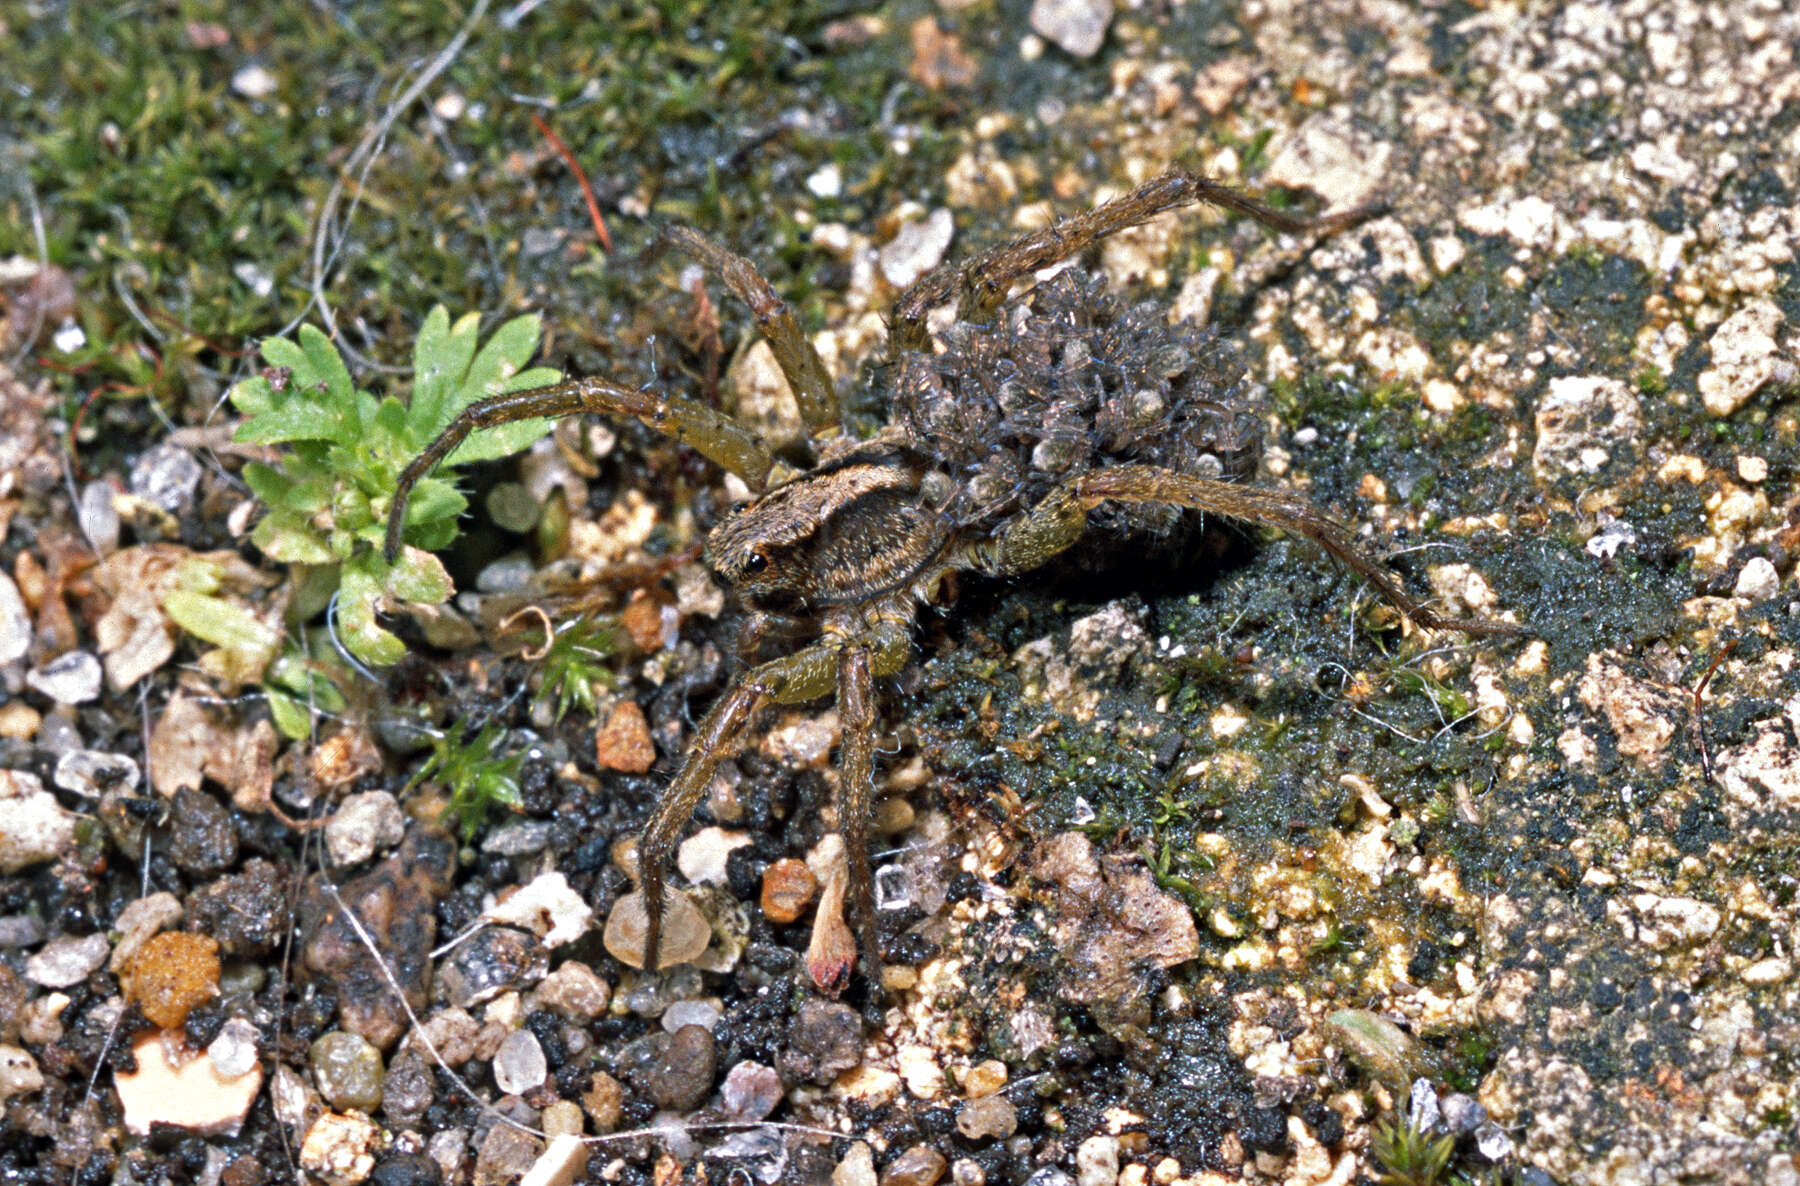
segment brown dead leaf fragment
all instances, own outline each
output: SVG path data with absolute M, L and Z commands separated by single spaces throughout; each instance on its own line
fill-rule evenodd
M 165 607 L 170 595 L 184 589 L 192 597 L 196 583 L 229 610 L 238 611 L 272 640 L 280 637 L 283 606 L 278 598 L 256 604 L 247 596 L 276 580 L 228 549 L 199 554 L 178 544 L 158 543 L 124 549 L 107 557 L 93 573 L 93 584 L 112 601 L 95 626 L 97 647 L 103 658 L 108 681 L 114 691 L 124 691 L 167 662 L 173 654 L 180 630 Z M 243 683 L 261 675 L 257 659 L 243 659 L 219 648 L 202 655 L 202 667 L 230 683 Z
M 1030 872 L 1033 878 L 1049 888 L 1055 911 L 1054 942 L 1067 963 L 1063 994 L 1068 1000 L 1084 1004 L 1117 1003 L 1140 991 L 1140 973 L 1150 966 L 1166 969 L 1199 957 L 1198 934 L 1191 910 L 1157 886 L 1148 872 L 1119 857 L 1098 857 L 1086 835 L 1069 831 L 1050 838 L 1038 850 Z
M 171 797 L 182 788 L 200 790 L 203 777 L 215 780 L 230 792 L 234 807 L 256 813 L 269 808 L 278 740 L 271 723 L 265 718 L 248 727 L 221 722 L 186 691 L 177 691 L 153 727 L 148 745 L 148 764 L 151 786 L 160 794 Z
M 351 785 L 367 775 L 382 769 L 381 754 L 373 736 L 368 729 L 359 725 L 347 725 L 323 739 L 310 756 L 309 764 L 312 777 L 323 788 L 334 788 Z

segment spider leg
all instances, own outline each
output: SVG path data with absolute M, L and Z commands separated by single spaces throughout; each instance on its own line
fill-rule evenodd
M 481 398 L 467 406 L 399 476 L 389 512 L 384 554 L 390 564 L 398 558 L 410 491 L 474 431 L 526 419 L 591 412 L 635 417 L 656 431 L 692 447 L 754 488 L 760 488 L 772 464 L 771 453 L 756 434 L 717 411 L 693 401 L 623 386 L 594 377 Z
M 1168 504 L 1270 527 L 1307 538 L 1369 582 L 1391 605 L 1422 627 L 1453 630 L 1470 635 L 1508 635 L 1520 633 L 1517 626 L 1488 619 L 1447 619 L 1406 593 L 1388 571 L 1356 547 L 1347 529 L 1304 499 L 1284 492 L 1184 474 L 1149 466 L 1128 465 L 1088 471 L 1058 488 L 994 539 L 975 549 L 974 567 L 994 575 L 1009 575 L 1033 569 L 1073 544 L 1084 530 L 1087 511 L 1106 501 Z
M 838 830 L 844 842 L 849 871 L 848 904 L 866 975 L 878 990 L 881 983 L 882 965 L 874 912 L 874 899 L 868 849 L 868 830 L 875 791 L 873 757 L 876 705 L 869 647 L 854 643 L 841 651 L 838 666 L 838 704 L 842 733 L 837 811 Z
M 779 367 L 794 393 L 807 431 L 813 443 L 840 431 L 840 413 L 836 390 L 819 355 L 789 308 L 751 261 L 692 228 L 671 224 L 661 229 L 662 236 L 713 272 L 750 308 L 764 337 L 769 341 Z
M 931 348 L 925 320 L 930 311 L 957 296 L 959 321 L 982 321 L 1002 304 L 1012 283 L 1020 277 L 1074 256 L 1104 237 L 1144 223 L 1166 211 L 1201 201 L 1243 215 L 1286 232 L 1336 231 L 1377 213 L 1378 207 L 1363 207 L 1313 219 L 1296 217 L 1263 204 L 1233 188 L 1187 169 L 1175 168 L 1102 206 L 1058 221 L 1044 229 L 990 249 L 962 263 L 942 265 L 918 280 L 895 300 L 890 311 L 890 359 L 896 359 L 901 351 L 928 352 Z

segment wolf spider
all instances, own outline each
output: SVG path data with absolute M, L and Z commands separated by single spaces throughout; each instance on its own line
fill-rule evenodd
M 1050 282 L 1045 316 L 1005 315 L 1013 283 L 1172 208 L 1206 202 L 1288 232 L 1334 232 L 1370 214 L 1366 209 L 1318 219 L 1294 218 L 1190 171 L 1177 168 L 1103 205 L 924 276 L 899 295 L 889 310 L 890 395 L 901 421 L 862 441 L 844 433 L 832 380 L 792 313 L 750 262 L 690 228 L 667 226 L 663 237 L 701 262 L 750 307 L 796 397 L 812 461 L 784 478 L 769 446 L 745 426 L 698 402 L 589 377 L 478 400 L 461 413 L 399 477 L 385 539 L 389 562 L 399 553 L 409 491 L 472 431 L 526 418 L 592 413 L 629 416 L 693 448 L 758 492 L 755 500 L 709 531 L 703 559 L 752 613 L 748 629 L 758 632 L 772 619 L 800 620 L 817 630 L 815 642 L 739 674 L 710 709 L 640 840 L 638 864 L 646 913 L 643 966 L 657 969 L 668 860 L 703 791 L 759 708 L 836 697 L 842 725 L 837 826 L 848 856 L 848 905 L 866 976 L 881 983 L 867 838 L 874 787 L 875 679 L 899 674 L 910 656 L 913 619 L 947 575 L 963 570 L 1001 579 L 1034 570 L 1078 542 L 1092 517 L 1115 530 L 1168 530 L 1184 511 L 1207 513 L 1303 535 L 1360 576 L 1417 625 L 1479 634 L 1511 632 L 1500 622 L 1446 619 L 1418 601 L 1353 544 L 1347 530 L 1294 494 L 1239 484 L 1226 462 L 1254 458 L 1260 432 L 1206 335 L 1178 335 L 1152 317 L 1121 314 L 1078 276 Z M 955 298 L 958 311 L 945 354 L 935 354 L 926 314 Z M 812 973 L 833 994 L 847 983 L 855 957 L 846 953 Z

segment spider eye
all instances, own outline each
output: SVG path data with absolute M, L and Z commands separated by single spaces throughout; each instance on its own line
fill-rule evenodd
M 768 562 L 766 555 L 758 551 L 750 551 L 747 555 L 745 561 L 745 570 L 751 574 L 761 573 L 767 566 Z

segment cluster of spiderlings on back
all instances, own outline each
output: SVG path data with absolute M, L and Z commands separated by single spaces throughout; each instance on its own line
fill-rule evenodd
M 1137 463 L 1235 481 L 1253 477 L 1260 457 L 1263 431 L 1236 356 L 1213 333 L 1169 325 L 1166 309 L 1150 301 L 1133 305 L 1104 292 L 1104 281 L 1070 268 L 1037 288 L 1027 301 L 1002 311 L 991 324 L 956 323 L 943 336 L 943 353 L 904 356 L 896 379 L 890 414 L 931 451 L 958 485 L 944 509 L 960 528 L 980 530 L 1035 502 L 1069 477 L 1106 465 Z M 1190 514 L 1163 505 L 1103 506 L 1091 516 L 1098 534 L 1167 534 L 1184 525 Z

